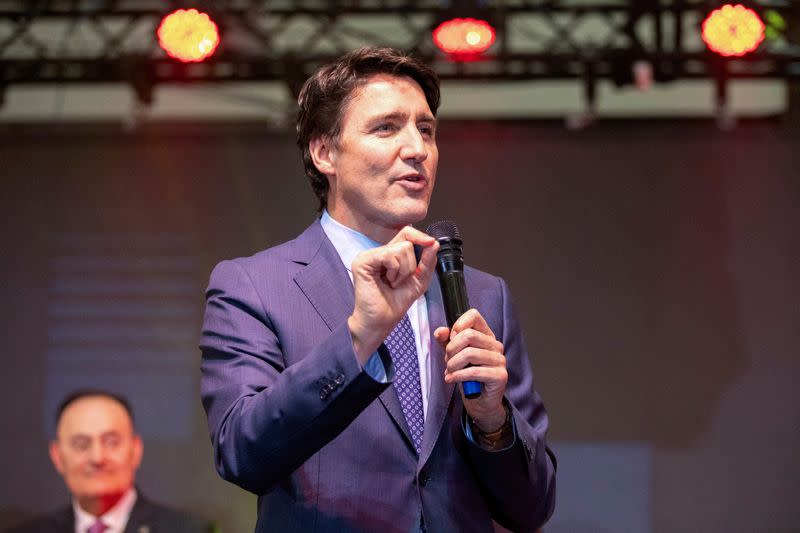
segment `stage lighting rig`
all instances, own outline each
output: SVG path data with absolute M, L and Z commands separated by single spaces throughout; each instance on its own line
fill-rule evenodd
M 477 59 L 479 55 L 488 50 L 495 41 L 496 31 L 487 21 L 473 18 L 455 18 L 441 22 L 433 32 L 432 36 L 437 47 L 457 60 L 468 60 Z
M 431 38 L 436 47 L 446 54 L 447 58 L 455 61 L 466 62 L 480 60 L 495 42 L 498 36 L 497 22 L 501 13 L 485 8 L 485 2 L 465 0 L 456 0 L 446 9 L 433 18 Z
M 765 38 L 765 25 L 757 12 L 740 4 L 725 4 L 709 13 L 702 24 L 702 38 L 710 50 L 726 57 L 740 57 L 756 50 Z
M 647 0 L 622 2 L 607 0 L 511 0 L 438 2 L 433 0 L 258 0 L 214 1 L 154 0 L 142 1 L 54 0 L 31 2 L 0 0 L 0 89 L 17 84 L 126 83 L 135 87 L 139 98 L 152 99 L 152 88 L 162 83 L 279 82 L 294 90 L 319 66 L 361 45 L 390 46 L 410 51 L 429 63 L 444 80 L 489 81 L 573 80 L 584 84 L 587 102 L 591 105 L 595 83 L 609 80 L 625 86 L 636 81 L 640 87 L 680 80 L 714 80 L 720 87 L 732 79 L 778 79 L 797 84 L 800 80 L 800 0 L 755 0 L 745 5 L 764 19 L 763 42 L 740 48 L 746 54 L 723 56 L 711 51 L 700 38 L 702 20 L 722 4 L 698 0 Z M 189 31 L 203 36 L 193 46 L 197 55 L 184 55 L 163 43 L 173 56 L 192 61 L 187 64 L 167 55 L 158 44 L 157 29 L 165 16 L 179 8 L 192 9 L 208 13 L 217 29 L 216 37 L 206 37 L 202 30 Z M 481 20 L 487 23 L 459 33 L 464 41 L 480 47 L 465 55 L 447 46 L 443 52 L 432 33 L 444 22 L 455 18 Z M 56 38 L 71 33 L 81 38 L 75 41 Z M 749 25 L 739 22 L 736 33 Z
M 169 56 L 186 63 L 203 61 L 215 52 L 220 42 L 219 32 L 216 24 L 207 14 L 193 8 L 189 9 L 179 9 L 170 13 L 163 18 L 156 32 L 160 46 Z

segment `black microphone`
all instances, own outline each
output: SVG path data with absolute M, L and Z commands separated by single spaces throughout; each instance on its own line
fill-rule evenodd
M 440 283 L 448 328 L 451 328 L 458 318 L 470 309 L 464 278 L 464 267 L 461 235 L 455 223 L 448 220 L 441 220 L 428 225 L 426 232 L 437 240 L 440 246 L 437 256 L 436 270 Z M 481 393 L 481 383 L 474 381 L 467 381 L 462 383 L 465 397 L 471 399 L 479 397 Z

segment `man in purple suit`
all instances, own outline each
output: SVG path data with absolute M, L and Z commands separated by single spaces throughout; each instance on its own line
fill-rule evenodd
M 528 356 L 506 284 L 499 278 L 468 268 L 465 274 L 471 309 L 447 328 L 439 285 L 433 282 L 438 241 L 411 226 L 425 218 L 436 177 L 438 158 L 435 115 L 439 104 L 439 79 L 428 66 L 395 50 L 363 47 L 322 68 L 305 83 L 299 96 L 298 137 L 306 172 L 320 203 L 321 217 L 296 239 L 249 257 L 220 262 L 211 275 L 202 338 L 202 397 L 208 417 L 217 470 L 224 478 L 259 495 L 257 531 L 382 532 L 491 532 L 493 520 L 514 531 L 534 531 L 552 515 L 555 493 L 555 458 L 546 446 L 547 414 L 534 389 Z M 457 383 L 479 381 L 483 391 L 477 399 L 465 399 Z

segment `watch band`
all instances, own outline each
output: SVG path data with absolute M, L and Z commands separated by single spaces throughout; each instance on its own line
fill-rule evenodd
M 507 405 L 503 403 L 506 414 L 506 418 L 504 424 L 497 430 L 490 432 L 484 432 L 480 430 L 474 420 L 470 419 L 472 429 L 478 443 L 490 449 L 494 449 L 497 448 L 499 443 L 505 443 L 511 435 L 512 430 L 511 421 L 511 412 Z

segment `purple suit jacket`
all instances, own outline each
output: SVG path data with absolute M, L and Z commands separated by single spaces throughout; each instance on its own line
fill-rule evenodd
M 202 335 L 202 400 L 207 413 L 217 470 L 223 478 L 259 495 L 257 531 L 374 532 L 386 533 L 419 531 L 421 513 L 429 532 L 491 532 L 493 519 L 513 531 L 534 531 L 553 513 L 555 490 L 555 459 L 546 447 L 547 414 L 538 395 L 534 392 L 530 364 L 506 285 L 501 279 L 472 269 L 465 271 L 470 304 L 479 310 L 505 347 L 509 377 L 506 397 L 510 405 L 516 434 L 514 446 L 500 452 L 486 452 L 468 440 L 464 432 L 465 415 L 460 394 L 443 382 L 444 356 L 439 344 L 431 343 L 432 380 L 421 454 L 414 450 L 395 389 L 372 379 L 358 365 L 346 321 L 354 306 L 353 285 L 335 249 L 317 221 L 296 239 L 250 257 L 220 262 L 211 275 Z M 441 294 L 435 279 L 426 294 L 431 332 L 445 323 Z M 378 350 L 393 380 L 394 368 L 385 347 Z

